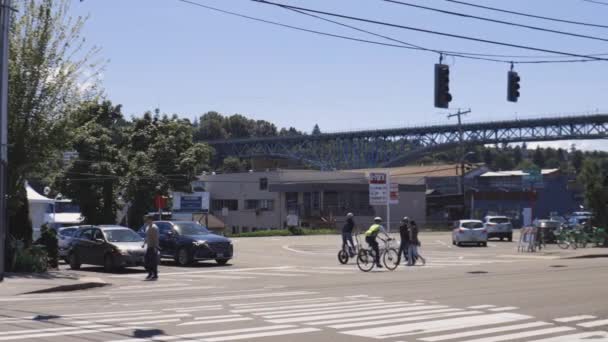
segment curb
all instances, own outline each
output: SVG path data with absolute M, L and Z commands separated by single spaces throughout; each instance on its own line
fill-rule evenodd
M 20 295 L 31 294 L 40 294 L 60 292 L 68 292 L 85 290 L 102 287 L 112 285 L 98 278 L 84 278 L 81 282 L 74 284 L 67 285 L 63 285 L 47 288 L 23 293 Z
M 604 254 L 606 253 L 602 254 L 588 254 L 576 256 L 568 257 L 564 257 L 561 259 L 587 259 L 604 258 L 608 258 L 608 254 Z

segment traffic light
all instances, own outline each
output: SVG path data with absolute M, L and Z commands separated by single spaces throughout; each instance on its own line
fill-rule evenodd
M 508 74 L 508 87 L 507 91 L 508 91 L 507 97 L 508 101 L 513 102 L 517 102 L 520 95 L 519 88 L 520 90 L 520 80 L 521 80 L 517 72 L 513 71 L 509 71 Z
M 449 104 L 452 100 L 452 96 L 449 91 L 449 77 L 450 75 L 449 66 L 444 64 L 435 64 L 435 86 L 434 99 L 435 107 L 440 108 L 448 108 Z

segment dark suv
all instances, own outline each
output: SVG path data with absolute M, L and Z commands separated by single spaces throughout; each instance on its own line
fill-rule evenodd
M 160 252 L 161 258 L 169 258 L 173 259 L 180 265 L 184 266 L 192 263 L 196 261 L 211 260 L 215 260 L 218 264 L 223 265 L 227 263 L 233 256 L 233 246 L 230 239 L 209 232 L 206 228 L 195 222 L 185 221 L 155 221 L 154 224 L 159 228 Z M 139 233 L 142 237 L 145 237 L 145 225 L 140 228 Z

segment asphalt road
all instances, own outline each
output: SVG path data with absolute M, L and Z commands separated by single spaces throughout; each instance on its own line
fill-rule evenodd
M 395 271 L 377 270 L 367 273 L 360 272 L 354 263 L 339 265 L 336 258 L 339 242 L 336 236 L 257 238 L 235 240 L 236 257 L 227 267 L 204 262 L 191 267 L 181 268 L 168 261 L 161 266 L 159 282 L 144 282 L 144 270 L 134 269 L 107 275 L 98 267 L 83 267 L 77 274 L 105 278 L 112 286 L 80 292 L 0 297 L 0 341 L 345 341 L 352 342 L 381 340 L 388 341 L 461 342 L 534 341 L 539 342 L 608 341 L 608 258 L 570 259 L 563 258 L 588 252 L 599 253 L 597 249 L 565 251 L 551 245 L 544 253 L 526 254 L 516 252 L 517 243 L 493 241 L 486 247 L 454 247 L 447 233 L 422 233 L 422 251 L 427 260 L 426 266 L 400 267 Z

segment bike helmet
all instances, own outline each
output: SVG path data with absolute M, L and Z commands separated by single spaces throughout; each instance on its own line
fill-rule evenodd
M 375 217 L 374 220 L 376 222 L 382 222 L 382 218 L 380 217 Z
M 409 219 L 406 215 L 404 218 L 403 216 L 402 222 L 409 222 Z
M 349 212 L 350 213 L 347 213 L 346 217 L 349 218 L 353 218 L 354 216 L 354 214 Z

